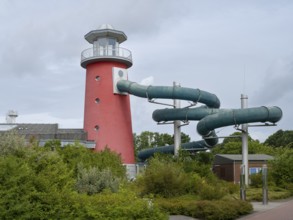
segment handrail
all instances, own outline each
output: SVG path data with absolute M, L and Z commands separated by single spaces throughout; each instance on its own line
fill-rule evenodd
M 110 47 L 104 47 L 102 48 L 89 48 L 82 51 L 81 56 L 81 62 L 83 62 L 85 60 L 92 58 L 97 58 L 102 57 L 100 58 L 107 57 L 122 58 L 130 61 L 131 63 L 132 61 L 132 55 L 130 50 L 124 48 L 118 47 L 114 48 L 114 49 Z

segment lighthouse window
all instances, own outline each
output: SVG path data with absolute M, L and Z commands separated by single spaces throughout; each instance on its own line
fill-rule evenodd
M 99 126 L 97 124 L 94 129 L 97 131 L 99 130 Z
M 109 39 L 108 46 L 108 55 L 115 56 L 116 54 L 116 40 L 113 38 L 109 38 L 108 41 Z
M 115 56 L 116 54 L 116 49 L 118 45 L 117 40 L 114 38 L 99 38 L 98 40 L 94 42 L 94 55 L 99 56 Z
M 100 76 L 96 76 L 95 79 L 97 81 L 101 80 L 100 79 Z
M 97 104 L 101 101 L 100 100 L 99 98 L 96 98 L 95 101 Z

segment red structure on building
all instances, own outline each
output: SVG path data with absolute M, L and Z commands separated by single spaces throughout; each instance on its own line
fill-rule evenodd
M 124 164 L 135 164 L 131 117 L 129 94 L 120 94 L 115 87 L 116 81 L 120 79 L 127 79 L 127 68 L 132 67 L 132 61 L 131 52 L 124 48 L 119 47 L 119 44 L 127 40 L 127 36 L 121 31 L 115 30 L 111 25 L 102 25 L 99 29 L 91 31 L 85 35 L 85 39 L 94 46 L 83 51 L 81 55 L 81 66 L 86 69 L 85 107 L 84 112 L 84 129 L 88 134 L 88 140 L 94 140 L 96 144 L 95 149 L 97 151 L 104 149 L 106 146 L 121 155 Z

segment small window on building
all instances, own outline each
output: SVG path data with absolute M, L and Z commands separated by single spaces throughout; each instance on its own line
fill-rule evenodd
M 262 169 L 261 167 L 253 167 L 249 168 L 249 173 L 250 175 L 255 174 L 261 173 Z
M 101 80 L 100 79 L 100 76 L 96 76 L 95 79 L 97 81 Z
M 97 124 L 94 129 L 97 131 L 99 130 L 99 126 Z
M 96 98 L 95 101 L 95 103 L 98 103 L 96 104 L 100 103 L 100 99 L 98 98 Z

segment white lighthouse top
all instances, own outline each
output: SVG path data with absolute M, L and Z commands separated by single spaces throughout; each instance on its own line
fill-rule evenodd
M 127 40 L 127 37 L 124 32 L 117 30 L 114 29 L 112 25 L 106 24 L 102 24 L 97 30 L 93 30 L 88 33 L 85 35 L 85 39 L 90 43 L 93 44 L 99 38 L 112 38 L 116 39 L 118 43 L 121 43 Z
M 98 29 L 101 29 L 99 30 L 104 29 L 110 29 L 114 30 L 114 27 L 112 25 L 108 24 L 103 24 L 101 25 L 100 25 Z
M 124 32 L 114 29 L 112 25 L 106 24 L 102 24 L 98 29 L 90 31 L 84 36 L 87 41 L 92 44 L 92 48 L 89 48 L 81 52 L 81 67 L 86 68 L 88 64 L 103 61 L 113 61 L 123 63 L 128 67 L 132 66 L 132 58 L 131 51 L 125 48 L 120 48 L 119 44 L 127 40 L 127 37 Z

